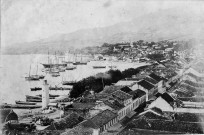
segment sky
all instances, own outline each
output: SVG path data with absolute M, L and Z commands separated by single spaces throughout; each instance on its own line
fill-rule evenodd
M 182 0 L 146 0 L 145 2 L 141 0 L 1 0 L 1 44 L 2 47 L 8 46 L 13 46 L 17 43 L 29 42 L 50 37 L 61 34 L 65 34 L 76 31 L 82 29 L 101 27 L 112 25 L 122 22 L 129 21 L 139 16 L 153 12 L 165 9 L 178 7 L 181 8 L 188 8 L 195 9 L 199 12 L 200 10 L 204 9 L 204 2 L 200 1 Z

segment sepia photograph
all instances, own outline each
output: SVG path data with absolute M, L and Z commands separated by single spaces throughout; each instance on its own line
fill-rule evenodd
M 142 135 L 165 134 L 204 134 L 204 1 L 200 0 L 1 0 L 1 13 L 0 62 L 0 134 L 5 135 Z

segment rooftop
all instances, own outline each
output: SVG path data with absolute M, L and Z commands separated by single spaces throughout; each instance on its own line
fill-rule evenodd
M 73 108 L 82 109 L 89 109 L 95 106 L 95 103 L 77 103 L 75 102 L 72 104 Z
M 89 124 L 89 126 L 86 122 L 84 125 L 84 126 L 88 126 L 86 127 L 90 126 L 95 126 L 99 128 L 104 125 L 111 121 L 113 119 L 117 117 L 117 114 L 112 112 L 113 111 L 111 111 L 107 109 L 108 110 L 105 110 L 102 112 L 98 114 L 90 119 L 89 120 L 94 124 Z M 92 127 L 94 128 L 96 127 Z
M 129 94 L 133 96 L 133 99 L 139 98 L 146 94 L 145 92 L 139 89 L 137 89 L 137 90 L 129 92 Z
M 118 81 L 115 85 L 116 86 L 132 86 L 138 82 L 134 80 L 122 80 Z
M 99 92 L 102 94 L 110 94 L 118 90 L 119 90 L 125 86 L 118 86 L 112 85 L 110 86 L 105 86 L 103 90 L 104 91 Z
M 169 79 L 177 75 L 177 73 L 175 72 L 169 72 L 171 73 L 167 73 L 165 77 L 167 79 Z
M 110 107 L 114 109 L 115 110 L 119 110 L 125 107 L 123 106 L 125 105 L 120 104 L 117 100 L 113 99 L 110 98 L 110 99 L 104 101 L 104 105 L 105 104 Z
M 159 81 L 163 80 L 161 77 L 153 73 L 152 72 L 149 76 L 154 79 L 154 80 Z
M 115 98 L 115 97 L 120 100 L 124 101 L 128 99 L 132 98 L 132 95 L 131 95 L 120 90 L 117 91 L 113 93 L 112 94 L 113 97 Z
M 5 120 L 6 122 L 12 120 L 18 120 L 18 116 L 12 109 L 9 114 L 7 116 Z
M 143 79 L 148 82 L 149 82 L 154 85 L 158 83 L 159 82 L 153 79 L 154 78 L 147 77 Z
M 144 80 L 141 81 L 137 84 L 140 85 L 145 88 L 145 89 L 150 90 L 155 86 L 150 83 Z
M 165 101 L 169 103 L 174 102 L 174 100 L 169 94 L 165 92 L 165 94 L 164 92 L 161 96 Z
M 126 93 L 128 93 L 132 91 L 129 87 L 126 86 L 120 89 L 120 90 Z
M 11 109 L 0 109 L 0 116 L 1 120 L 0 123 L 4 123 L 8 115 L 11 111 Z

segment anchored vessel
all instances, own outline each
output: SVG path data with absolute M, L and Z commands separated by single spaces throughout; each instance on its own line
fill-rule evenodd
M 17 104 L 30 105 L 36 105 L 36 103 L 23 101 L 15 101 L 16 105 Z
M 94 69 L 101 68 L 106 68 L 106 66 L 93 66 Z

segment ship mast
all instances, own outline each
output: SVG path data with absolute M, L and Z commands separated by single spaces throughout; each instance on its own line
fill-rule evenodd
M 49 63 L 49 49 L 48 51 L 48 65 Z
M 37 67 L 36 74 L 37 76 L 38 68 L 38 64 L 37 62 Z
M 31 67 L 31 63 L 30 65 L 29 73 L 29 77 L 30 77 Z

